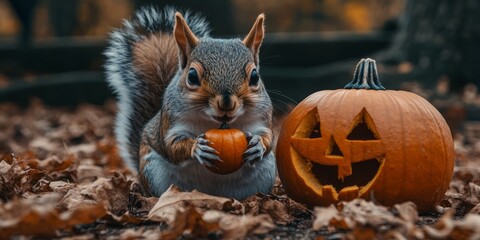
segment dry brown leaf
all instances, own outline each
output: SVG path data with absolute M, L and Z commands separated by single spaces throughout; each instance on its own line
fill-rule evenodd
M 0 161 L 0 185 L 1 199 L 5 201 L 15 196 L 19 197 L 28 192 L 33 191 L 34 187 L 41 178 L 45 176 L 45 172 L 40 170 L 30 168 L 28 165 L 21 164 L 17 159 L 13 158 L 12 157 L 11 164 L 4 160 Z
M 14 235 L 39 236 L 47 237 L 56 236 L 57 230 L 68 229 L 78 224 L 84 224 L 93 222 L 97 219 L 103 217 L 106 213 L 105 209 L 99 205 L 81 206 L 72 211 L 60 213 L 56 207 L 57 202 L 61 196 L 55 193 L 51 193 L 37 196 L 38 197 L 12 201 L 4 205 L 0 206 L 0 215 L 2 219 L 0 222 L 0 239 L 7 239 Z
M 179 188 L 173 185 L 165 192 L 161 195 L 157 202 L 148 214 L 149 220 L 165 222 L 169 225 L 173 223 L 177 217 L 178 213 L 184 212 L 187 206 L 194 206 L 201 210 L 218 210 L 230 212 L 233 211 L 239 211 L 243 212 L 243 206 L 237 200 L 228 198 L 214 196 L 199 192 L 195 190 L 191 192 L 181 192 Z
M 206 222 L 213 224 L 218 224 L 218 227 L 221 234 L 222 238 L 227 239 L 244 239 L 247 235 L 254 234 L 265 234 L 269 232 L 275 228 L 272 219 L 269 215 L 265 214 L 255 215 L 235 215 L 215 210 L 211 210 L 204 213 L 203 218 Z
M 334 205 L 330 205 L 329 207 L 315 207 L 314 212 L 315 219 L 313 223 L 312 229 L 315 230 L 319 230 L 322 228 L 327 227 L 331 227 L 332 221 L 333 219 L 340 219 L 339 213 L 337 209 Z M 339 226 L 341 225 L 335 226 L 339 229 L 349 229 L 352 227 L 350 222 L 345 222 L 345 220 L 343 226 Z M 333 220 L 335 221 L 339 221 L 340 220 Z
M 463 218 L 465 219 L 456 221 L 456 226 L 453 231 L 451 235 L 452 239 L 480 239 L 480 215 L 474 214 L 468 214 Z
M 129 199 L 129 212 L 135 216 L 139 216 L 146 217 L 148 214 L 158 201 L 158 197 L 146 197 L 141 194 L 141 190 L 139 184 L 137 183 L 133 183 L 132 185 L 130 194 Z
M 382 239 L 378 234 L 374 227 L 358 227 L 356 228 L 354 228 L 353 231 L 346 235 L 346 239 L 351 240 L 365 240 L 378 239 Z M 388 239 L 403 240 L 407 238 L 405 238 L 390 238 Z
M 241 203 L 245 206 L 245 213 L 255 215 L 263 214 L 267 214 L 272 217 L 273 221 L 277 224 L 281 225 L 285 225 L 293 221 L 296 218 L 290 214 L 288 210 L 286 205 L 278 200 L 266 195 L 259 193 L 248 198 Z
M 95 143 L 82 143 L 84 144 L 80 144 L 71 146 L 68 147 L 68 153 L 76 156 L 79 158 L 85 158 L 94 155 L 97 151 L 97 147 Z
M 469 212 L 469 214 L 475 214 L 480 215 L 480 204 L 477 204 L 476 206 L 472 208 Z
M 66 194 L 69 190 L 75 187 L 75 184 L 62 181 L 51 181 L 53 182 L 49 182 L 49 187 L 53 192 L 60 193 L 62 196 Z
M 480 186 L 472 182 L 469 182 L 468 185 L 465 186 L 465 191 L 463 195 L 462 196 L 462 200 L 470 204 L 475 205 L 479 204 L 480 202 Z
M 339 203 L 339 210 L 342 214 L 344 216 L 350 219 L 357 224 L 364 225 L 368 225 L 372 226 L 377 227 L 384 224 L 401 224 L 402 220 L 396 217 L 389 211 L 387 207 L 376 205 L 372 202 L 361 199 L 356 199 L 350 202 L 343 202 Z
M 465 166 L 463 167 L 456 167 L 454 171 L 454 175 L 452 180 L 450 184 L 450 187 L 441 203 L 436 209 L 441 213 L 445 213 L 451 209 L 460 210 L 465 214 L 473 209 L 477 205 L 480 203 L 480 168 L 473 166 Z
M 52 142 L 49 138 L 41 136 L 37 136 L 34 140 L 30 142 L 29 147 L 29 149 L 31 149 L 37 152 L 46 152 L 44 153 L 56 152 L 62 146 L 57 142 Z
M 362 199 L 356 199 L 349 202 L 341 202 L 336 207 L 332 205 L 328 207 L 319 207 L 315 208 L 314 213 L 316 217 L 312 227 L 313 230 L 319 230 L 326 227 L 329 231 L 346 230 L 353 230 L 353 236 L 357 237 L 363 236 L 367 239 L 372 236 L 371 230 L 374 229 L 376 238 L 384 238 L 387 236 L 400 236 L 411 239 L 423 239 L 423 233 L 415 224 L 418 219 L 418 214 L 415 205 L 410 202 L 395 205 L 390 211 L 387 207 L 376 205 L 372 202 L 369 202 Z
M 215 233 L 218 229 L 218 222 L 208 222 L 203 219 L 201 213 L 193 206 L 186 206 L 183 211 L 179 211 L 176 216 L 175 220 L 169 224 L 169 228 L 160 236 L 160 239 L 177 239 L 185 234 L 189 238 L 195 239 L 198 238 L 205 238 L 211 233 Z
M 83 205 L 93 205 L 100 204 L 105 207 L 108 211 L 116 215 L 120 216 L 126 211 L 129 200 L 129 192 L 132 181 L 127 179 L 118 173 L 114 173 L 113 177 L 109 179 L 101 178 L 92 183 L 79 185 L 75 188 L 71 189 L 67 193 L 59 203 L 58 206 L 63 209 L 72 210 Z
M 108 177 L 104 170 L 105 169 L 100 166 L 94 165 L 93 161 L 89 159 L 82 159 L 83 163 L 79 165 L 76 169 L 77 182 L 80 184 L 83 183 L 90 183 L 100 178 L 104 178 Z
M 141 228 L 132 229 L 128 229 L 123 232 L 118 236 L 112 236 L 111 238 L 107 238 L 107 239 L 118 240 L 116 239 L 125 240 L 135 240 L 139 239 L 152 240 L 158 240 L 161 235 L 162 234 L 160 229 L 159 228 L 151 229 L 147 229 L 144 227 L 139 227 Z
M 176 238 L 182 236 L 188 236 L 198 238 L 206 237 L 210 233 L 220 233 L 224 239 L 235 239 L 244 238 L 247 234 L 262 233 L 266 233 L 275 227 L 270 216 L 263 214 L 257 216 L 249 215 L 242 215 L 238 216 L 230 213 L 240 213 L 244 212 L 243 206 L 237 200 L 208 195 L 197 191 L 187 192 L 181 192 L 176 186 L 171 186 L 158 200 L 158 201 L 149 213 L 149 220 L 165 222 L 169 225 L 168 231 L 161 236 L 167 239 Z
M 14 235 L 22 235 L 51 236 L 55 236 L 56 229 L 64 227 L 63 222 L 60 220 L 58 211 L 54 208 L 56 203 L 60 197 L 58 194 L 51 193 L 53 194 L 43 195 L 37 198 L 18 200 L 11 201 L 5 204 L 0 207 L 0 215 L 2 219 L 0 222 L 0 239 L 8 239 Z
M 123 224 L 129 223 L 127 224 L 139 224 L 143 223 L 147 221 L 147 218 L 143 216 L 135 216 L 130 213 L 131 212 L 126 212 L 120 216 L 108 212 L 108 214 L 106 218 L 105 219 L 111 222 L 115 222 Z
M 441 217 L 437 223 L 432 226 L 424 226 L 423 229 L 425 233 L 429 238 L 436 239 L 447 239 L 445 238 L 454 239 L 480 239 L 480 215 L 472 214 L 468 214 L 461 220 L 453 220 L 453 211 L 449 211 Z
M 106 216 L 107 212 L 103 206 L 99 204 L 94 205 L 88 205 L 80 206 L 70 211 L 66 211 L 60 214 L 60 218 L 66 226 L 70 227 L 72 226 L 94 222 L 95 220 L 100 219 Z
M 418 212 L 416 208 L 416 205 L 412 202 L 404 202 L 406 203 L 398 204 L 394 205 L 393 208 L 398 214 L 400 218 L 404 220 L 403 225 L 405 229 L 405 234 L 410 238 L 423 239 L 424 235 L 422 231 L 415 225 L 418 219 L 419 219 Z
M 97 144 L 97 149 L 103 153 L 106 157 L 106 160 L 108 168 L 117 170 L 119 169 L 123 169 L 128 170 L 125 165 L 119 154 L 115 140 L 110 138 L 99 142 Z
M 68 155 L 65 159 L 61 160 L 56 156 L 52 156 L 46 159 L 41 161 L 37 161 L 38 163 L 38 169 L 47 171 L 49 173 L 53 172 L 57 172 L 65 170 L 73 165 L 75 161 L 75 157 L 72 155 Z

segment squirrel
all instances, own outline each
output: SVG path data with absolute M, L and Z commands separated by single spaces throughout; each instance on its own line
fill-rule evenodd
M 115 30 L 110 34 L 109 45 L 105 53 L 106 58 L 105 69 L 107 81 L 118 97 L 118 111 L 114 128 L 121 158 L 136 172 L 144 194 L 158 197 L 173 184 L 185 191 L 197 190 L 209 194 L 240 199 L 244 199 L 258 192 L 269 193 L 273 186 L 276 176 L 275 158 L 272 149 L 273 136 L 272 127 L 272 103 L 259 74 L 259 52 L 264 36 L 264 13 L 258 16 L 251 29 L 244 39 L 219 39 L 209 37 L 209 26 L 205 19 L 199 15 L 184 11 L 183 15 L 170 7 L 159 9 L 149 7 L 138 10 L 131 20 L 126 20 L 121 28 Z M 247 149 L 242 156 L 245 164 L 234 173 L 222 175 L 211 172 L 204 166 L 212 166 L 215 161 L 221 161 L 203 134 L 210 129 L 217 128 L 224 123 L 244 132 L 248 142 Z

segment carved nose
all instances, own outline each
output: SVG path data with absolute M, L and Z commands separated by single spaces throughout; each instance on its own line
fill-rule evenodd
M 218 108 L 222 111 L 226 111 L 224 112 L 230 111 L 234 109 L 236 104 L 236 97 L 230 94 L 222 94 L 219 98 L 217 102 Z

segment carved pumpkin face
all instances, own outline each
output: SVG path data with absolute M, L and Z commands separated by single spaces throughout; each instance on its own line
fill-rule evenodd
M 297 154 L 296 158 L 302 158 L 311 164 L 311 171 L 322 185 L 325 197 L 334 200 L 351 200 L 360 195 L 360 188 L 365 191 L 365 187 L 372 179 L 378 175 L 384 161 L 385 153 L 385 147 L 376 130 L 372 118 L 364 108 L 355 116 L 350 117 L 351 123 L 342 125 L 335 124 L 336 121 L 321 121 L 319 115 L 318 109 L 314 108 L 306 114 L 297 127 L 290 140 L 292 150 Z M 334 132 L 327 130 L 332 128 Z
M 277 151 L 277 164 L 280 178 L 290 197 L 311 206 L 330 204 L 359 197 L 368 199 L 372 195 L 382 204 L 391 205 L 405 201 L 414 201 L 420 211 L 431 209 L 443 196 L 448 187 L 453 171 L 453 143 L 449 129 L 440 113 L 424 99 L 412 93 L 401 91 L 391 91 L 359 89 L 343 89 L 339 90 L 317 92 L 308 97 L 295 108 L 286 120 L 278 140 Z

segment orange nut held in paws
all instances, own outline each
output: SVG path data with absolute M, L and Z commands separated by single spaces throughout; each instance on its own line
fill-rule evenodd
M 214 162 L 214 167 L 206 167 L 211 171 L 218 174 L 227 174 L 232 173 L 238 170 L 243 164 L 243 159 L 242 154 L 246 151 L 247 147 L 247 141 L 245 136 L 243 132 L 237 129 L 210 129 L 205 134 L 205 139 L 209 141 L 209 145 L 215 149 L 218 153 L 219 158 L 223 161 L 218 161 Z

